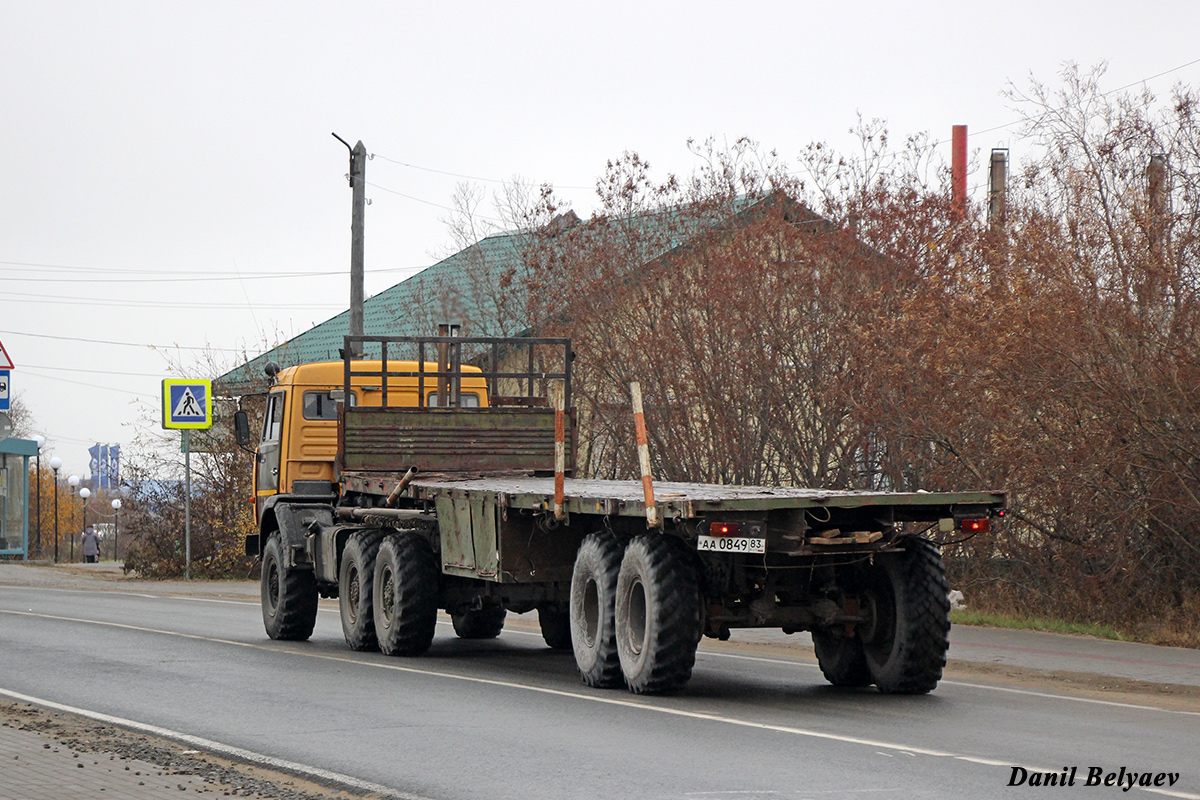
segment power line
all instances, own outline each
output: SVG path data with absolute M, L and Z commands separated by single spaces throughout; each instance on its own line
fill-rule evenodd
M 442 209 L 453 213 L 457 213 L 458 209 L 418 198 L 369 181 L 365 181 L 366 185 L 427 205 Z M 501 225 L 506 225 L 505 221 L 501 219 L 480 214 L 473 214 L 474 217 Z
M 236 275 L 211 275 L 206 277 L 168 277 L 146 278 L 69 278 L 71 283 L 100 283 L 109 284 L 142 283 L 214 282 L 240 280 Z M 310 273 L 281 273 L 273 275 L 252 275 L 244 276 L 248 280 L 273 279 L 273 278 L 286 279 L 335 276 L 341 274 L 336 272 L 314 272 Z M 44 282 L 63 283 L 64 277 L 12 277 L 0 276 L 0 281 Z
M 0 297 L 6 296 L 20 299 L 28 303 L 48 303 L 66 305 L 83 305 L 87 306 L 98 305 L 139 308 L 155 308 L 172 309 L 181 308 L 204 309 L 223 309 L 242 310 L 246 307 L 240 303 L 184 303 L 176 301 L 160 302 L 129 299 L 101 298 L 85 298 L 6 291 L 0 290 Z M 338 309 L 343 307 L 338 303 L 317 304 L 259 304 L 257 308 L 283 310 L 323 310 Z
M 30 267 L 53 271 L 119 275 L 124 274 L 151 275 L 156 277 L 124 279 L 70 278 L 72 283 L 100 282 L 107 283 L 161 282 L 165 283 L 216 280 L 260 279 L 343 276 L 344 270 L 291 272 L 287 273 L 251 272 L 243 274 L 197 270 L 183 270 L 164 277 L 161 270 L 106 268 L 42 264 L 38 263 L 0 260 L 0 265 L 26 268 Z M 421 271 L 429 265 L 369 269 L 368 274 L 374 274 Z M 0 277 L 0 280 L 15 280 L 37 282 L 62 282 L 63 278 L 45 277 Z
M 133 347 L 154 350 L 180 350 L 226 352 L 238 354 L 246 353 L 246 348 L 225 348 L 213 346 L 185 346 L 174 344 L 165 345 L 136 343 L 41 334 L 24 331 L 0 330 L 0 333 L 4 334 L 65 341 Z
M 377 158 L 411 169 L 481 182 L 500 184 L 507 184 L 512 182 L 500 179 L 488 178 L 463 174 L 421 166 L 393 159 L 378 153 L 373 153 L 368 156 L 372 159 Z M 583 190 L 593 190 L 596 186 L 582 186 L 562 185 L 557 188 Z
M 151 373 L 125 372 L 109 370 L 98 370 L 84 369 L 69 367 L 57 367 L 22 363 L 21 369 L 35 369 L 70 372 L 75 373 L 84 373 L 123 376 L 138 377 L 161 378 L 168 377 L 162 373 Z
M 87 445 L 96 444 L 95 439 L 90 439 L 86 440 L 58 435 L 44 429 L 40 432 L 47 438 L 47 445 L 56 444 L 60 442 L 68 442 Z M 63 473 L 68 472 L 64 468 Z
M 72 380 L 44 374 L 40 374 L 35 370 L 30 370 L 29 374 L 39 378 L 57 381 L 86 387 L 96 389 L 121 393 L 137 397 L 141 397 L 145 396 L 146 392 L 134 392 L 129 390 Z
M 1145 78 L 1140 79 L 1127 84 L 1101 93 L 1100 96 L 1104 97 L 1133 87 L 1200 63 L 1200 59 L 1196 59 L 1186 63 Z M 1018 119 L 1004 124 L 972 133 L 973 137 L 1013 127 L 1022 123 L 1025 119 Z M 1040 119 L 1062 109 L 1050 109 L 1038 115 L 1033 119 Z M 950 140 L 941 139 L 932 143 L 931 147 L 935 147 L 945 143 Z
M 452 212 L 456 210 L 454 208 L 413 196 L 381 185 L 370 181 L 364 181 L 366 185 L 403 197 L 410 200 Z

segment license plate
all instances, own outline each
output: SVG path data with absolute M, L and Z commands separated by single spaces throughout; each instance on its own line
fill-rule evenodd
M 718 537 L 702 535 L 698 537 L 697 549 L 701 551 L 708 551 L 738 553 L 765 553 L 765 539 L 748 537 Z

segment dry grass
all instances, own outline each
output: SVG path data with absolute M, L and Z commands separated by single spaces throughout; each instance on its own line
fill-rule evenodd
M 1121 621 L 1086 620 L 1055 616 L 1045 610 L 1037 614 L 1015 608 L 1006 603 L 975 602 L 976 608 L 953 611 L 950 617 L 955 624 L 975 625 L 1033 630 L 1091 636 L 1105 639 L 1136 642 L 1165 646 L 1200 648 L 1200 595 L 1195 595 L 1178 606 L 1163 609 L 1159 612 Z

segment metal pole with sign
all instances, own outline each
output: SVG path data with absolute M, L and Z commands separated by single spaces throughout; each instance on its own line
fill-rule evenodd
M 6 412 L 10 410 L 11 385 L 11 370 L 15 369 L 15 365 L 4 346 L 0 341 L 0 412 Z M 7 438 L 8 433 L 0 438 L 0 439 Z
M 191 489 L 190 466 L 190 431 L 196 429 L 210 429 L 213 421 L 211 381 L 206 379 L 164 379 L 162 383 L 163 406 L 162 427 L 169 430 L 180 430 L 185 458 L 185 580 L 190 580 L 191 529 L 190 520 L 190 501 Z
M 190 580 L 191 531 L 190 508 L 191 487 L 190 470 L 190 430 L 184 429 L 182 433 L 182 442 L 185 453 L 185 580 Z

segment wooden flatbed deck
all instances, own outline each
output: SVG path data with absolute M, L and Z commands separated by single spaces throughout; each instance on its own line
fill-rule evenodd
M 1004 492 L 928 493 L 900 493 L 666 482 L 654 483 L 655 502 L 665 516 L 690 518 L 706 512 L 750 512 L 792 508 L 856 508 L 884 506 L 907 510 L 906 517 L 927 518 L 955 506 L 983 506 L 992 509 L 1004 508 L 1006 500 Z M 501 506 L 532 509 L 552 508 L 554 496 L 554 477 L 473 477 L 430 475 L 416 478 L 411 484 L 417 496 L 431 499 L 441 494 L 493 495 Z M 640 481 L 590 480 L 567 478 L 564 483 L 564 502 L 568 513 L 632 516 L 643 516 L 645 511 Z

